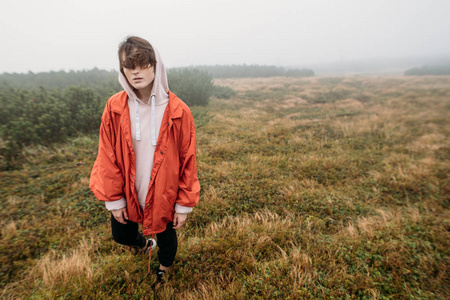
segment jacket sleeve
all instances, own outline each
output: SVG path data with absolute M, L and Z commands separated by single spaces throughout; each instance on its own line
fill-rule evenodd
M 114 201 L 104 201 L 106 209 L 110 211 L 117 210 L 124 208 L 127 206 L 125 197 L 122 197 L 121 199 Z
M 180 205 L 177 203 L 175 205 L 175 211 L 176 213 L 185 214 L 192 212 L 193 208 L 191 207 L 184 206 Z M 107 201 L 106 203 L 108 203 Z
M 114 201 L 121 200 L 125 196 L 123 192 L 124 180 L 121 170 L 118 166 L 114 149 L 115 141 L 115 134 L 110 115 L 109 102 L 108 102 L 103 113 L 100 129 L 99 140 L 98 154 L 91 173 L 90 182 L 90 187 L 96 198 L 102 201 Z
M 182 131 L 180 153 L 180 159 L 181 163 L 179 184 L 178 189 L 178 195 L 176 201 L 176 206 L 193 207 L 198 203 L 200 194 L 200 186 L 197 174 L 196 151 L 196 138 L 194 121 L 191 112 L 188 110 L 184 112 L 182 120 L 181 133 Z

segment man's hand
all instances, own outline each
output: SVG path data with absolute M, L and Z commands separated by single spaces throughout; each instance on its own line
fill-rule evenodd
M 126 207 L 118 210 L 112 210 L 111 212 L 116 220 L 120 223 L 125 224 L 127 224 L 126 220 L 128 220 L 128 216 Z
M 176 213 L 174 214 L 173 227 L 174 229 L 178 229 L 182 227 L 182 226 L 185 222 L 187 217 L 187 214 Z

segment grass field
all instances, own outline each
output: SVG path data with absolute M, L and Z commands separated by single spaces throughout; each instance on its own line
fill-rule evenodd
M 108 214 L 88 189 L 89 175 L 97 150 L 97 136 L 80 137 L 51 148 L 37 147 L 25 149 L 26 161 L 21 170 L 1 172 L 0 219 L 0 277 L 1 297 L 7 299 L 145 299 L 247 299 L 449 299 L 450 199 L 450 77 L 394 77 L 284 78 L 216 80 L 216 84 L 233 87 L 238 95 L 228 100 L 213 99 L 207 108 L 193 108 L 197 126 L 199 176 L 203 190 L 199 204 L 189 216 L 187 224 L 179 232 L 179 253 L 165 284 L 152 291 L 155 276 L 146 274 L 148 256 L 132 256 L 127 248 L 114 243 L 110 235 Z

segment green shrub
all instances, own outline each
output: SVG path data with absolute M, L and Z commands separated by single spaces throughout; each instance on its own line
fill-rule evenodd
M 173 69 L 168 71 L 168 75 L 169 89 L 173 92 L 189 106 L 196 106 L 194 105 L 205 106 L 208 104 L 213 91 L 212 76 L 207 72 L 196 69 L 182 68 L 184 69 Z
M 61 90 L 49 90 L 41 88 L 27 90 L 5 89 L 0 95 L 0 103 L 3 108 L 0 123 L 0 137 L 3 142 L 0 146 L 0 154 L 6 162 L 6 168 L 14 168 L 14 162 L 20 158 L 23 147 L 33 145 L 49 145 L 56 142 L 60 142 L 77 135 L 98 132 L 102 112 L 106 98 L 93 89 L 84 87 L 71 87 Z
M 214 85 L 213 88 L 213 96 L 220 99 L 228 99 L 236 95 L 236 91 L 231 88 L 227 86 Z

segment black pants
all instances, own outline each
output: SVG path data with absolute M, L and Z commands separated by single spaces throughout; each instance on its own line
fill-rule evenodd
M 119 223 L 111 213 L 111 222 L 112 234 L 114 241 L 122 245 L 144 247 L 147 241 L 139 230 L 138 224 L 128 220 L 126 224 Z M 173 222 L 168 223 L 165 231 L 156 235 L 157 236 L 158 256 L 160 264 L 165 267 L 169 267 L 173 264 L 177 250 L 177 238 L 176 231 L 173 227 Z

